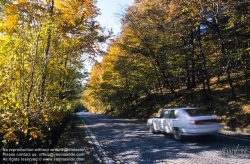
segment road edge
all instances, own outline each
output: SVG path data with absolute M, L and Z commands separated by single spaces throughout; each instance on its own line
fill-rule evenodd
M 94 134 L 86 125 L 86 124 L 80 115 L 77 114 L 77 115 L 81 120 L 84 126 L 87 131 L 87 137 L 88 135 L 87 139 L 89 143 L 92 147 L 94 151 L 94 158 L 95 158 L 97 162 L 104 164 L 115 164 L 115 162 L 109 158 L 108 157 L 105 151 L 101 146 L 99 142 Z

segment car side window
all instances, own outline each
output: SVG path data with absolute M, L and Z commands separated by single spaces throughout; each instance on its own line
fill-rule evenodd
M 169 116 L 169 118 L 177 118 L 177 116 L 175 110 L 171 110 Z
M 160 118 L 163 118 L 164 116 L 164 111 L 163 109 L 160 113 Z
M 165 118 L 169 118 L 170 111 L 169 113 L 169 111 L 165 111 L 164 114 L 163 118 L 164 117 Z

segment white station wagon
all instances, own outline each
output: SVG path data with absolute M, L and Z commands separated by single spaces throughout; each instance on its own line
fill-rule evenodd
M 220 118 L 217 116 L 205 114 L 204 111 L 198 108 L 190 107 L 177 107 L 179 108 L 162 109 L 156 116 L 156 117 L 148 119 L 147 121 L 147 125 L 149 129 L 149 131 L 153 133 L 160 132 L 168 134 L 173 134 L 174 138 L 180 140 L 183 136 L 187 136 L 204 135 L 218 132 L 221 129 Z

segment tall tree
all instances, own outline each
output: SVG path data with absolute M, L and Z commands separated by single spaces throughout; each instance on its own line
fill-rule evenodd
M 0 51 L 1 68 L 0 75 L 3 80 L 0 83 L 2 92 L 0 94 L 0 108 L 2 113 L 4 113 L 1 124 L 5 140 L 9 142 L 8 135 L 15 139 L 25 134 L 25 140 L 28 141 L 29 137 L 37 138 L 39 131 L 57 125 L 67 112 L 71 111 L 71 105 L 78 99 L 82 89 L 83 67 L 83 56 L 92 55 L 96 55 L 95 45 L 98 41 L 100 30 L 100 26 L 94 19 L 98 14 L 98 10 L 95 6 L 96 1 L 88 0 L 84 1 L 78 0 L 73 2 L 69 1 L 55 0 L 42 1 L 38 0 L 31 1 L 21 0 L 11 0 L 7 1 L 1 1 L 0 6 L 0 38 L 1 42 Z M 22 135 L 15 137 L 16 134 L 20 132 L 20 127 L 22 130 Z
M 170 68 L 176 67 L 176 63 L 174 63 L 176 58 L 173 54 L 178 54 L 177 50 L 180 46 L 180 43 L 176 42 L 175 36 L 173 34 L 174 28 L 174 24 L 168 19 L 169 7 L 169 3 L 162 3 L 162 1 L 144 1 L 138 4 L 140 5 L 130 7 L 127 12 L 123 19 L 124 29 L 123 34 L 121 38 L 123 41 L 123 46 L 125 50 L 132 54 L 139 54 L 145 56 L 149 60 L 153 62 L 157 69 L 165 87 L 167 88 L 177 97 L 177 93 L 171 82 L 173 75 Z

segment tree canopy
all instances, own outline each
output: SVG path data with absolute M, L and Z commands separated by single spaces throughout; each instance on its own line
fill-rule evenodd
M 211 89 L 211 78 L 217 78 L 217 84 L 221 82 L 222 77 L 226 79 L 228 91 L 231 100 L 235 100 L 237 97 L 242 96 L 249 100 L 249 64 L 250 60 L 249 49 L 249 7 L 250 3 L 248 0 L 244 1 L 234 1 L 222 0 L 218 1 L 178 0 L 135 0 L 133 5 L 129 6 L 125 11 L 121 18 L 122 30 L 121 34 L 110 44 L 109 49 L 103 61 L 93 69 L 88 85 L 85 90 L 84 97 L 88 97 L 88 101 L 84 101 L 86 105 L 90 108 L 99 112 L 128 115 L 138 115 L 140 108 L 138 108 L 142 102 L 152 97 L 157 93 L 162 96 L 167 92 L 173 95 L 168 99 L 183 97 L 183 91 L 199 87 L 202 99 L 209 101 L 215 98 Z M 246 88 L 242 91 L 237 93 L 238 88 Z M 145 109 L 146 117 L 149 109 Z M 244 75 L 243 79 L 237 75 Z
M 63 0 L 34 0 L 30 1 L 24 0 L 3 0 L 0 4 L 0 38 L 1 42 L 0 51 L 0 84 L 1 88 L 0 97 L 0 103 L 1 119 L 0 123 L 3 140 L 6 145 L 13 143 L 17 146 L 25 146 L 29 140 L 43 139 L 47 131 L 59 124 L 68 113 L 72 111 L 72 107 L 81 96 L 82 90 L 82 81 L 87 75 L 84 69 L 83 61 L 86 57 L 96 55 L 98 50 L 95 46 L 98 42 L 101 27 L 95 19 L 99 12 L 95 5 L 96 0 L 77 0 L 73 1 Z M 23 133 L 19 134 L 20 130 Z M 20 140 L 24 137 L 26 139 Z

